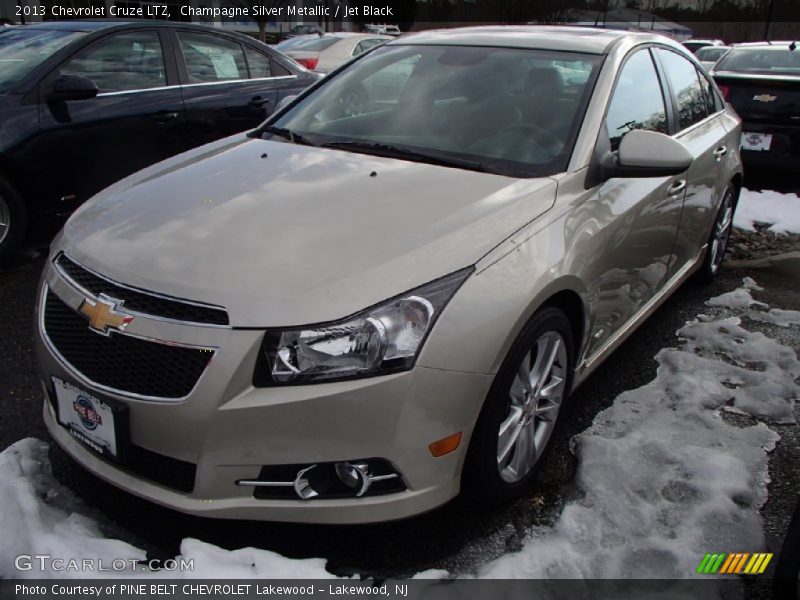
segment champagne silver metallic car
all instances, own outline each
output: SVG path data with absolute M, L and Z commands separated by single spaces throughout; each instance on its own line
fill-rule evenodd
M 742 178 L 739 150 L 740 122 L 694 57 L 681 46 L 661 36 L 579 28 L 481 27 L 413 34 L 376 48 L 311 87 L 256 130 L 216 142 L 155 165 L 108 188 L 75 213 L 53 244 L 38 296 L 38 356 L 45 397 L 43 416 L 54 439 L 85 468 L 129 492 L 180 511 L 212 517 L 329 523 L 373 522 L 407 517 L 441 506 L 465 488 L 492 501 L 513 498 L 533 480 L 571 392 L 689 276 L 712 279 L 722 263 Z M 356 110 L 347 99 L 356 93 L 363 101 Z

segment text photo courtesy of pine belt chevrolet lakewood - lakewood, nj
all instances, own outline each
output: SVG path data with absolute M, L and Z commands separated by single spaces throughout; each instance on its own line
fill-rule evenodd
M 152 20 L 145 2 L 47 3 L 0 28 L 0 304 L 7 306 L 0 337 L 0 534 L 1 589 L 15 598 L 66 595 L 72 578 L 131 579 L 98 585 L 100 597 L 412 595 L 475 593 L 497 579 L 496 593 L 572 597 L 582 585 L 597 595 L 744 598 L 781 597 L 799 585 L 800 460 L 800 197 L 796 171 L 800 161 L 800 52 L 791 37 L 797 25 L 777 7 L 747 7 L 723 29 L 713 10 L 666 2 L 659 15 L 627 2 L 567 2 L 557 10 L 531 6 L 511 16 L 489 2 L 388 2 L 389 13 L 365 12 L 366 3 L 220 1 L 209 7 L 173 1 Z M 299 579 L 297 591 L 259 582 L 175 583 L 184 579 Z M 46 584 L 18 579 L 57 579 L 64 593 Z M 156 589 L 136 577 L 162 578 Z

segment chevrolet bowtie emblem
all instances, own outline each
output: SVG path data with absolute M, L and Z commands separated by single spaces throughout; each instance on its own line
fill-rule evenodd
M 89 319 L 89 328 L 98 333 L 108 336 L 113 331 L 122 332 L 135 318 L 119 310 L 123 302 L 109 297 L 101 293 L 97 300 L 84 299 L 80 307 L 79 311 Z
M 771 102 L 777 99 L 777 97 L 769 94 L 760 94 L 762 95 L 757 95 L 752 98 L 754 99 L 752 100 L 766 103 Z

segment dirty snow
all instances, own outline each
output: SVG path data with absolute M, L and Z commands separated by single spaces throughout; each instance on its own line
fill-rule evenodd
M 797 312 L 771 309 L 751 297 L 760 288 L 748 279 L 737 291 L 709 300 L 710 315 L 702 315 L 679 330 L 677 348 L 665 348 L 656 356 L 659 366 L 656 378 L 646 386 L 620 394 L 611 407 L 597 415 L 592 426 L 573 440 L 580 466 L 574 483 L 576 500 L 569 501 L 554 525 L 532 528 L 521 551 L 505 555 L 481 567 L 476 575 L 489 578 L 690 578 L 705 552 L 730 549 L 752 551 L 763 549 L 762 522 L 758 510 L 766 500 L 767 455 L 780 437 L 768 427 L 771 422 L 793 422 L 792 406 L 800 394 L 796 379 L 800 373 L 800 364 L 793 350 L 760 333 L 747 330 L 742 323 L 756 315 L 790 325 L 796 324 Z M 46 553 L 63 558 L 106 557 L 145 559 L 144 551 L 119 539 L 125 534 L 114 530 L 51 476 L 45 442 L 26 438 L 0 453 L 0 576 L 62 576 L 85 577 L 92 573 L 13 571 L 13 557 L 19 553 Z M 195 559 L 195 571 L 151 573 L 138 567 L 117 576 L 330 578 L 323 559 L 292 560 L 269 551 L 250 548 L 228 551 L 191 538 L 182 542 L 180 559 Z M 447 577 L 444 571 L 428 570 L 417 576 L 432 578 Z
M 152 572 L 143 565 L 131 566 L 125 570 L 94 572 L 67 570 L 44 572 L 38 570 L 18 571 L 14 569 L 14 558 L 19 554 L 48 554 L 68 561 L 86 558 L 104 559 L 108 568 L 114 558 L 126 561 L 146 559 L 144 551 L 108 535 L 105 524 L 66 488 L 60 485 L 51 474 L 45 442 L 29 438 L 17 442 L 0 453 L 0 528 L 3 534 L 0 540 L 0 577 L 35 578 L 45 577 L 74 578 L 147 575 L 151 577 L 256 578 L 270 577 L 316 579 L 333 577 L 325 569 L 324 559 L 297 560 L 286 558 L 273 552 L 250 548 L 228 551 L 195 539 L 183 539 L 179 559 L 194 560 L 194 571 Z
M 599 414 L 590 428 L 574 440 L 579 466 L 575 484 L 581 498 L 568 504 L 553 526 L 533 528 L 522 550 L 491 562 L 478 573 L 482 577 L 509 578 L 681 578 L 693 576 L 700 557 L 712 550 L 737 549 L 759 550 L 765 547 L 759 508 L 766 501 L 767 455 L 779 438 L 766 422 L 793 422 L 792 407 L 800 392 L 794 380 L 800 373 L 800 365 L 793 350 L 741 326 L 741 318 L 755 303 L 749 293 L 758 286 L 751 279 L 733 296 L 726 294 L 706 303 L 719 308 L 719 314 L 689 322 L 678 332 L 680 347 L 663 349 L 656 357 L 659 364 L 657 378 L 646 386 L 621 394 L 610 408 Z M 748 414 L 759 418 L 743 425 L 725 414 Z
M 734 226 L 749 231 L 754 231 L 754 222 L 771 224 L 768 230 L 778 233 L 800 233 L 800 197 L 795 194 L 785 194 L 769 190 L 759 192 L 742 188 L 734 219 Z

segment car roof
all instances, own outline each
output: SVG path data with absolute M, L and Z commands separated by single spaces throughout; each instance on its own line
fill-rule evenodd
M 542 26 L 538 25 L 520 26 L 481 26 L 425 31 L 408 35 L 389 43 L 389 45 L 424 44 L 449 45 L 473 45 L 557 50 L 597 54 L 605 54 L 614 43 L 623 38 L 633 36 L 652 39 L 653 34 L 641 34 L 624 31 L 589 27 L 567 26 Z
M 787 49 L 792 44 L 797 42 L 789 41 L 761 41 L 759 42 L 754 42 L 740 43 L 735 45 L 736 49 L 743 48 L 764 48 Z

